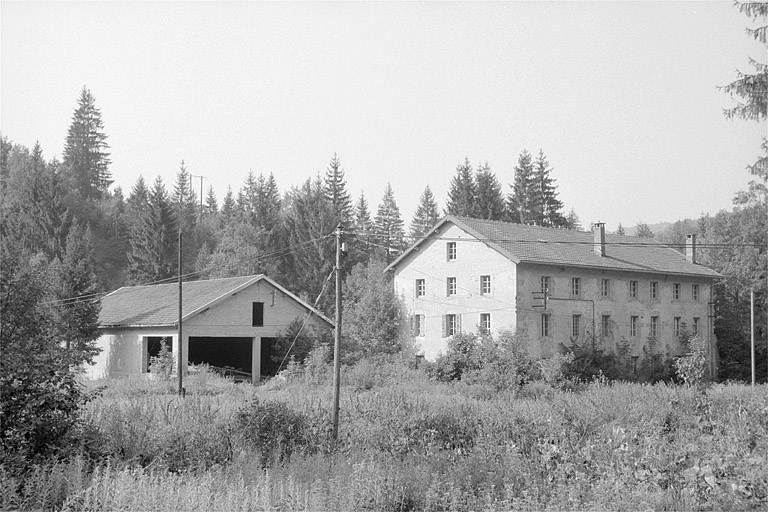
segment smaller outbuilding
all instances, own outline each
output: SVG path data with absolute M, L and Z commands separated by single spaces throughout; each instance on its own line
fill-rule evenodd
M 182 286 L 182 324 L 183 372 L 189 363 L 228 368 L 242 375 L 250 374 L 253 383 L 257 383 L 268 364 L 272 346 L 296 319 L 306 322 L 305 329 L 327 331 L 335 327 L 333 322 L 313 307 L 265 275 L 248 276 L 186 282 Z M 123 287 L 103 297 L 97 346 L 102 350 L 93 364 L 85 368 L 90 378 L 101 378 L 148 373 L 151 358 L 159 353 L 164 340 L 169 345 L 176 360 L 178 356 L 179 283 Z

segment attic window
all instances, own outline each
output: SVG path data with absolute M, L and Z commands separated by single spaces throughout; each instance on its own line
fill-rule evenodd
M 252 326 L 264 326 L 264 302 L 252 302 Z

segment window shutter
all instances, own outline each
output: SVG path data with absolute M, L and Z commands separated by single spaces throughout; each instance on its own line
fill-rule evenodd
M 411 315 L 410 320 L 411 337 L 416 337 L 418 333 L 415 332 L 416 328 L 415 315 Z
M 460 314 L 456 314 L 455 319 L 456 317 L 456 331 L 457 333 L 461 333 L 461 316 Z
M 448 316 L 443 314 L 442 319 L 442 336 L 443 338 L 447 337 L 447 326 Z

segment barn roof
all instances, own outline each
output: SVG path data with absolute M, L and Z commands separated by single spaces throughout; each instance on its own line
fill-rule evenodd
M 671 247 L 657 242 L 652 239 L 606 234 L 606 256 L 600 256 L 594 252 L 594 234 L 589 232 L 532 226 L 506 222 L 446 216 L 423 239 L 418 241 L 387 268 L 394 268 L 414 251 L 424 241 L 438 235 L 442 227 L 450 222 L 503 255 L 515 263 L 528 263 L 609 270 L 685 275 L 699 277 L 718 278 L 720 274 L 706 267 L 689 262 L 685 255 Z
M 99 319 L 101 327 L 148 327 L 177 326 L 179 313 L 178 298 L 178 283 L 123 287 L 114 291 L 102 298 Z M 182 322 L 226 299 L 236 293 L 261 281 L 267 282 L 333 327 L 334 323 L 319 311 L 296 296 L 265 275 L 261 274 L 248 276 L 184 282 L 182 286 Z

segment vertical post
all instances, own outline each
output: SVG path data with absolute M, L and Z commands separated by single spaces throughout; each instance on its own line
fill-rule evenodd
M 178 238 L 178 346 L 177 351 L 178 359 L 177 364 L 178 386 L 178 394 L 183 397 L 184 394 L 183 383 L 183 357 L 182 315 L 183 317 L 182 308 L 182 231 L 179 229 Z
M 332 435 L 334 442 L 338 440 L 339 406 L 340 380 L 340 353 L 342 313 L 341 300 L 341 227 L 340 223 L 336 229 L 336 261 L 335 265 L 336 301 L 335 329 L 334 346 L 334 391 L 332 421 Z
M 756 370 L 755 347 L 755 317 L 754 310 L 755 306 L 754 295 L 754 285 L 751 289 L 750 295 L 751 331 L 750 329 L 751 337 L 751 382 L 753 389 L 756 381 Z

